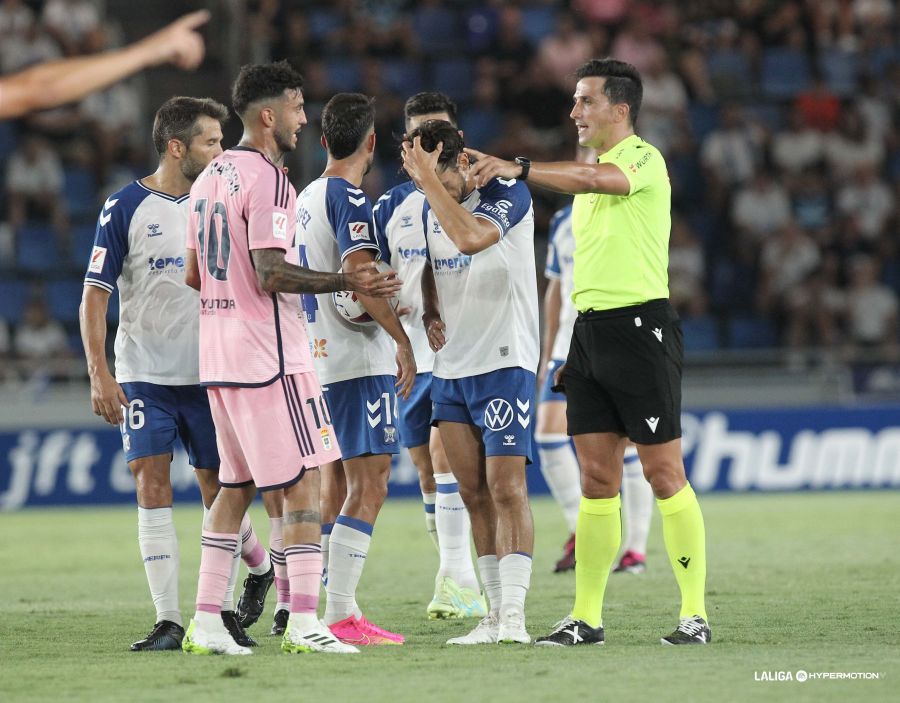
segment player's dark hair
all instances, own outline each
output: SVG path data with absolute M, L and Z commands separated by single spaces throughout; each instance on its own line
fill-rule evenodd
M 273 63 L 246 65 L 241 68 L 232 88 L 232 104 L 235 111 L 239 116 L 243 116 L 250 105 L 261 100 L 269 100 L 281 97 L 286 90 L 302 90 L 303 84 L 302 75 L 293 68 L 286 60 Z
M 324 108 L 321 117 L 322 132 L 327 144 L 329 154 L 335 159 L 343 159 L 349 157 L 359 148 L 367 134 L 374 124 L 375 116 L 374 99 L 359 93 L 338 93 L 330 99 Z
M 152 135 L 154 146 L 159 156 L 165 154 L 169 140 L 177 139 L 189 147 L 192 139 L 201 131 L 198 121 L 202 115 L 218 120 L 221 126 L 229 119 L 229 112 L 225 106 L 213 99 L 178 96 L 169 99 L 156 111 L 152 131 Z
M 458 162 L 458 158 L 465 146 L 464 140 L 456 126 L 444 120 L 429 120 L 413 131 L 406 137 L 410 142 L 417 137 L 421 137 L 421 146 L 427 152 L 434 152 L 440 142 L 442 145 L 442 151 L 438 158 L 438 166 L 442 169 L 451 168 L 456 169 Z
M 631 64 L 613 59 L 608 58 L 590 60 L 579 68 L 575 75 L 578 80 L 588 77 L 601 77 L 606 79 L 604 85 L 603 92 L 612 104 L 626 103 L 629 107 L 631 126 L 635 125 L 641 105 L 643 92 L 641 77 L 637 69 Z
M 451 122 L 454 126 L 458 126 L 457 115 L 457 106 L 448 96 L 440 92 L 420 92 L 408 99 L 405 104 L 404 109 L 404 115 L 407 122 L 412 117 L 443 112 L 449 116 Z

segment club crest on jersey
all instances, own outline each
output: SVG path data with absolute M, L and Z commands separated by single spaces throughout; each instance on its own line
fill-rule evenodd
M 88 271 L 91 273 L 102 273 L 103 268 L 107 251 L 106 247 L 94 246 L 92 252 Z
M 325 450 L 331 450 L 333 445 L 329 432 L 327 428 L 323 428 L 320 430 L 320 434 L 323 446 Z
M 392 444 L 396 442 L 396 427 L 388 425 L 384 429 L 384 444 Z
M 160 230 L 160 225 L 157 223 L 147 224 L 147 236 L 150 237 L 160 236 L 162 233 Z
M 276 212 L 272 212 L 273 232 L 273 237 L 277 239 L 285 240 L 286 238 L 287 223 L 288 219 L 286 213 Z
M 484 416 L 485 426 L 490 430 L 495 431 L 499 431 L 504 429 L 512 423 L 514 415 L 512 407 L 506 400 L 497 398 L 490 401 L 485 409 Z
M 369 240 L 369 226 L 367 222 L 349 222 L 348 227 L 351 240 L 356 241 L 365 240 Z

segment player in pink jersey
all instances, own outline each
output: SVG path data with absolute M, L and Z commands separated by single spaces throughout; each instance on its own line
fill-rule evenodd
M 393 272 L 379 273 L 372 262 L 345 273 L 320 273 L 300 267 L 294 243 L 296 194 L 280 164 L 285 153 L 296 148 L 298 131 L 306 124 L 301 76 L 285 62 L 243 67 L 233 87 L 233 105 L 245 128 L 240 144 L 213 160 L 192 187 L 187 243 L 186 281 L 200 291 L 200 380 L 208 389 L 222 464 L 220 474 L 221 489 L 204 524 L 196 612 L 183 643 L 184 651 L 201 654 L 251 654 L 251 650 L 237 645 L 218 618 L 241 518 L 257 491 L 283 490 L 283 537 L 287 576 L 290 584 L 290 617 L 281 646 L 285 652 L 353 653 L 358 650 L 337 640 L 316 616 L 321 564 L 318 466 L 341 457 L 322 390 L 313 371 L 298 294 L 352 290 L 375 297 L 392 296 L 402 285 Z

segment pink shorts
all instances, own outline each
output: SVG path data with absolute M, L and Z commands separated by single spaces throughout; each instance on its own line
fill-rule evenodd
M 208 392 L 220 458 L 219 480 L 222 486 L 237 487 L 253 484 L 260 490 L 269 490 L 291 486 L 302 478 L 304 471 L 341 458 L 341 452 L 331 422 L 331 416 L 316 375 L 312 372 L 286 376 L 264 387 L 209 387 Z

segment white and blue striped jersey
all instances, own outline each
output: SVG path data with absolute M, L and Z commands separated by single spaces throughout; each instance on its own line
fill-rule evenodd
M 534 222 L 531 194 L 522 181 L 495 178 L 480 189 L 473 190 L 461 204 L 477 217 L 486 219 L 497 227 L 501 236 L 497 243 L 472 256 L 462 254 L 444 231 L 435 215 L 426 202 L 423 215 L 429 259 L 435 277 L 442 319 L 446 326 L 446 345 L 436 354 L 433 373 L 437 378 L 452 379 L 473 376 L 504 368 L 517 367 L 536 373 L 539 360 L 539 319 L 533 246 Z
M 409 308 L 410 312 L 400 318 L 404 328 L 411 342 L 416 361 L 418 373 L 431 373 L 434 361 L 434 354 L 429 345 L 422 320 L 423 309 L 421 287 L 422 273 L 426 264 L 427 252 L 422 216 L 425 197 L 410 181 L 390 189 L 376 203 L 373 209 L 375 227 L 378 237 L 386 242 L 390 253 L 390 264 L 403 282 L 399 297 L 399 306 Z
M 371 249 L 378 259 L 388 259 L 386 247 L 375 231 L 371 203 L 363 191 L 342 178 L 324 177 L 311 182 L 297 197 L 297 240 L 301 265 L 314 270 L 329 272 L 339 271 L 346 256 L 357 250 Z M 301 295 L 309 332 L 311 350 L 318 377 L 323 385 L 351 379 L 377 375 L 396 375 L 395 342 L 380 325 L 356 325 L 345 320 L 335 307 L 330 293 Z
M 99 287 L 112 293 L 118 288 L 120 303 L 119 322 L 115 342 L 115 373 L 117 382 L 145 382 L 163 385 L 190 385 L 199 383 L 199 314 L 198 293 L 185 284 L 185 235 L 188 218 L 189 194 L 176 198 L 146 187 L 138 180 L 108 197 L 99 216 L 93 248 L 84 283 Z
M 572 204 L 556 212 L 551 218 L 545 277 L 560 280 L 561 304 L 558 329 L 551 352 L 551 358 L 565 360 L 568 356 L 577 311 L 572 301 L 575 241 L 572 229 Z

